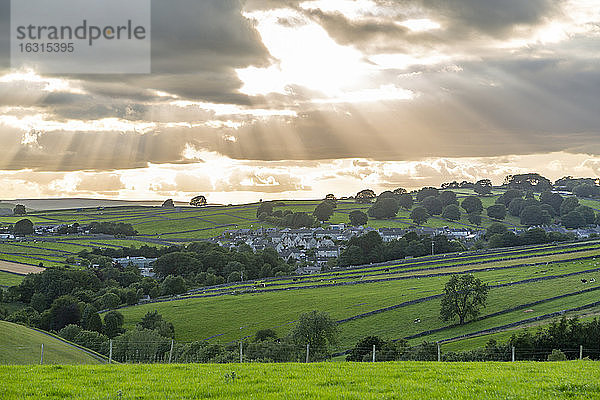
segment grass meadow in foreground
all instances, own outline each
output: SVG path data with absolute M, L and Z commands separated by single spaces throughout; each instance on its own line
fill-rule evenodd
M 252 364 L 188 365 L 135 365 L 0 367 L 0 379 L 3 383 L 2 398 L 8 400 L 28 398 L 61 399 L 247 399 L 251 398 L 270 399 L 505 399 L 587 399 L 600 397 L 600 370 L 596 361 L 571 361 L 548 363 L 523 362 L 511 363 L 461 363 L 405 362 L 380 363 Z

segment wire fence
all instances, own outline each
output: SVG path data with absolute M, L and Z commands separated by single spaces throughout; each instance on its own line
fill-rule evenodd
M 86 364 L 98 362 L 104 363 L 141 364 L 234 363 L 264 363 L 342 361 L 365 362 L 410 361 L 466 362 L 489 361 L 511 362 L 520 361 L 553 361 L 583 359 L 600 360 L 600 347 L 592 348 L 581 346 L 577 348 L 517 348 L 507 345 L 491 346 L 465 351 L 445 351 L 440 343 L 425 343 L 415 346 L 409 346 L 399 343 L 389 342 L 355 347 L 349 350 L 334 349 L 321 345 L 286 343 L 273 341 L 218 343 L 196 342 L 184 343 L 166 339 L 161 341 L 123 342 L 110 340 L 94 351 L 66 342 L 51 342 L 38 345 L 24 345 L 0 344 L 0 364 Z

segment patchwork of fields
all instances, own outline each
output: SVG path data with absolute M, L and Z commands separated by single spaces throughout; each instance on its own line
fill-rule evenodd
M 512 252 L 505 250 L 491 251 L 476 257 L 469 253 L 403 261 L 405 262 L 329 272 L 309 277 L 275 279 L 202 289 L 191 295 L 121 309 L 127 327 L 132 327 L 146 312 L 156 310 L 175 325 L 177 341 L 207 340 L 222 343 L 236 341 L 251 336 L 260 329 L 272 328 L 284 336 L 301 313 L 316 309 L 328 312 L 339 324 L 341 331 L 339 350 L 349 349 L 361 338 L 370 335 L 378 335 L 387 339 L 409 338 L 413 345 L 422 341 L 442 341 L 539 317 L 543 319 L 547 314 L 582 306 L 593 308 L 600 297 L 600 243 L 593 242 L 572 245 L 531 247 L 526 253 L 523 249 Z M 439 319 L 440 296 L 450 275 L 472 273 L 491 287 L 487 305 L 479 320 L 458 327 Z

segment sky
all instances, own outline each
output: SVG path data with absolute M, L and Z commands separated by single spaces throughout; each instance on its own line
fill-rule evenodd
M 123 75 L 45 75 L 31 67 L 13 69 L 0 61 L 0 199 L 63 197 L 86 197 L 148 200 L 171 198 L 184 201 L 203 193 L 210 203 L 239 203 L 264 199 L 323 198 L 328 192 L 344 197 L 369 187 L 377 192 L 402 187 L 410 189 L 447 182 L 488 178 L 499 185 L 507 174 L 537 172 L 554 180 L 567 175 L 596 177 L 600 175 L 600 0 L 247 0 L 154 0 L 152 4 L 152 74 Z M 0 47 L 5 40 L 6 18 L 0 20 Z M 0 15 L 6 15 L 7 1 L 1 0 Z

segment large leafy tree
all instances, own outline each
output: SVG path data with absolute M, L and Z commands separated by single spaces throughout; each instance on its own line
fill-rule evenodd
M 428 197 L 432 196 L 437 197 L 439 193 L 439 189 L 432 187 L 424 187 L 417 192 L 416 197 L 417 201 L 421 201 Z
M 313 354 L 313 358 L 326 358 L 328 353 L 328 345 L 336 345 L 339 332 L 336 322 L 326 313 L 317 311 L 311 311 L 300 316 L 291 334 L 292 337 L 296 343 L 304 347 L 308 344 L 310 347 L 310 353 Z
M 402 193 L 398 198 L 398 200 L 399 206 L 406 210 L 408 210 L 412 208 L 414 201 L 412 195 L 408 193 Z
M 379 198 L 368 211 L 369 216 L 378 219 L 391 218 L 395 217 L 398 212 L 399 208 L 398 202 L 393 198 L 387 197 Z
M 492 190 L 492 184 L 491 180 L 487 179 L 483 179 L 476 182 L 473 189 L 477 194 L 482 195 L 487 195 L 491 194 Z
M 329 218 L 333 215 L 334 211 L 334 203 L 330 201 L 326 200 L 319 204 L 315 209 L 313 213 L 314 217 L 318 220 L 322 222 L 329 220 Z
M 24 205 L 16 205 L 13 210 L 14 215 L 26 215 L 26 209 Z
M 465 320 L 470 317 L 473 318 L 479 315 L 480 311 L 485 305 L 487 299 L 488 289 L 487 285 L 470 273 L 465 275 L 453 275 L 445 286 L 444 293 L 441 303 L 440 316 L 442 320 L 448 321 L 458 317 L 460 325 L 464 324 Z
M 355 226 L 359 226 L 364 225 L 368 222 L 368 218 L 367 214 L 359 210 L 354 210 L 349 213 L 349 218 L 351 225 Z
M 357 203 L 366 204 L 371 203 L 376 197 L 376 195 L 374 191 L 370 189 L 366 189 L 359 192 L 358 192 L 355 198 L 355 199 Z
M 505 178 L 504 184 L 506 187 L 523 190 L 532 190 L 535 192 L 542 192 L 547 190 L 551 190 L 553 186 L 550 180 L 544 177 L 537 173 L 530 173 L 526 174 L 522 174 L 510 175 Z
M 427 211 L 428 210 L 423 207 L 418 206 L 420 207 L 415 207 L 412 211 L 410 217 L 413 221 L 415 224 L 420 225 L 428 221 L 429 215 Z
M 195 197 L 191 199 L 190 204 L 192 206 L 199 207 L 208 205 L 207 204 L 207 200 L 205 196 L 201 195 L 197 196 L 195 196 Z
M 439 198 L 439 199 L 444 207 L 453 204 L 457 205 L 458 203 L 456 195 L 456 193 L 452 191 L 444 191 L 440 193 Z
M 502 220 L 505 219 L 506 215 L 506 207 L 502 204 L 494 204 L 496 205 L 492 205 L 487 208 L 487 215 L 491 218 L 498 220 Z
M 174 201 L 171 199 L 167 199 L 162 203 L 162 207 L 165 208 L 174 208 Z
M 28 219 L 23 219 L 15 223 L 13 230 L 15 234 L 20 235 L 26 235 L 33 234 L 34 232 L 34 226 L 32 222 Z
M 468 196 L 462 201 L 461 205 L 464 210 L 468 213 L 479 213 L 483 210 L 483 206 L 481 201 L 478 197 L 474 196 Z
M 421 202 L 421 206 L 425 207 L 430 215 L 439 215 L 442 213 L 443 209 L 443 205 L 439 198 L 434 196 L 430 196 L 426 198 Z
M 449 220 L 459 220 L 461 217 L 461 213 L 459 207 L 455 204 L 451 204 L 447 206 L 446 206 L 443 211 L 442 213 L 442 217 Z

